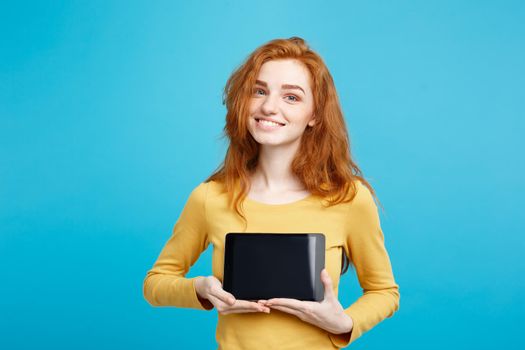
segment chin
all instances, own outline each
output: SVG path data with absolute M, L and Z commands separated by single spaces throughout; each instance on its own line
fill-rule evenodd
M 271 137 L 268 137 L 264 135 L 257 134 L 257 132 L 251 134 L 254 140 L 258 143 L 262 145 L 277 145 L 282 143 L 282 140 L 278 140 Z

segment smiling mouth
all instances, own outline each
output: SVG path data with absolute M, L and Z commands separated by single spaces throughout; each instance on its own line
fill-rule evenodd
M 285 124 L 280 123 L 266 120 L 258 118 L 255 118 L 256 122 L 258 123 L 262 121 L 263 121 L 263 124 L 272 125 L 284 126 Z

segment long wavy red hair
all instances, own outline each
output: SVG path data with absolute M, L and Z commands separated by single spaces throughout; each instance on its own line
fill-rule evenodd
M 376 199 L 376 195 L 371 185 L 365 180 L 361 171 L 351 156 L 349 137 L 333 79 L 322 58 L 308 46 L 304 39 L 295 36 L 288 39 L 274 39 L 255 49 L 240 66 L 235 69 L 227 81 L 223 94 L 223 103 L 227 107 L 226 122 L 222 137 L 229 138 L 229 146 L 224 161 L 204 182 L 215 181 L 223 184 L 223 190 L 228 193 L 230 205 L 235 207 L 236 212 L 246 221 L 242 208 L 242 203 L 247 195 L 250 185 L 250 175 L 256 167 L 260 146 L 251 135 L 248 129 L 249 107 L 254 85 L 261 67 L 266 61 L 284 59 L 294 59 L 302 63 L 310 72 L 310 81 L 314 99 L 314 113 L 317 123 L 312 127 L 307 127 L 301 139 L 301 144 L 291 166 L 291 172 L 301 180 L 308 191 L 327 200 L 329 206 L 344 202 L 350 202 L 354 197 L 356 192 L 355 179 L 360 180 L 371 192 Z

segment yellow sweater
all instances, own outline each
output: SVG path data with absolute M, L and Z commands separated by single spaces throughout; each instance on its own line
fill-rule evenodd
M 350 333 L 336 335 L 301 320 L 296 316 L 274 309 L 269 313 L 235 313 L 223 315 L 219 313 L 216 334 L 219 350 L 257 349 L 337 349 L 345 347 L 384 319 L 392 316 L 399 307 L 400 291 L 394 279 L 389 257 L 384 245 L 384 239 L 375 203 L 369 190 L 361 182 L 356 181 L 358 192 L 352 202 L 339 204 L 325 209 L 319 197 L 312 195 L 301 200 L 285 204 L 267 204 L 247 198 L 244 203 L 244 212 L 248 221 L 247 232 L 297 233 L 301 232 L 324 233 L 326 240 L 325 266 L 333 282 L 334 293 L 337 297 L 341 266 L 342 248 L 351 258 L 364 294 L 343 311 L 353 319 L 354 327 Z M 214 309 L 200 303 L 195 290 L 194 278 L 186 278 L 185 275 L 209 244 L 213 244 L 212 263 L 212 274 L 223 282 L 224 239 L 227 232 L 244 232 L 244 222 L 227 204 L 227 194 L 221 194 L 221 185 L 214 181 L 201 183 L 193 189 L 173 229 L 172 235 L 164 246 L 152 268 L 148 271 L 143 283 L 144 298 L 153 306 L 169 306 L 207 310 Z

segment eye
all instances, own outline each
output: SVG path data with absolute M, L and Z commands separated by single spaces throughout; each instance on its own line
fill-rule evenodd
M 296 102 L 300 100 L 299 99 L 297 96 L 293 95 L 289 95 L 285 97 L 291 97 L 294 99 L 290 100 L 290 101 Z
M 256 94 L 257 95 L 259 91 L 262 91 L 264 94 L 264 90 L 260 88 L 255 88 L 254 90 L 254 94 Z

